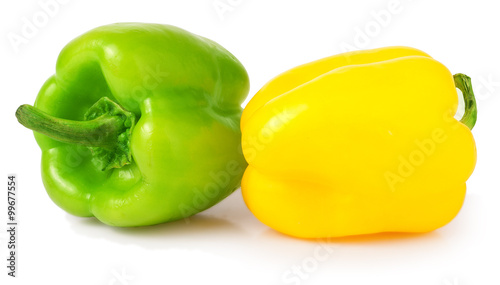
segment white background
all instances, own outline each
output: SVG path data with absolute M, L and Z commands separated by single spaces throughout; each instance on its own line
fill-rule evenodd
M 427 0 L 329 1 L 252 1 L 248 0 L 158 1 L 61 1 L 44 22 L 44 10 L 38 1 L 3 1 L 0 5 L 0 63 L 2 140 L 1 175 L 17 173 L 19 181 L 19 232 L 18 279 L 6 277 L 7 237 L 4 226 L 0 226 L 0 284 L 17 284 L 190 284 L 434 284 L 438 285 L 500 284 L 500 222 L 499 152 L 500 140 L 500 75 L 499 6 L 497 1 L 434 1 Z M 246 208 L 239 190 L 220 204 L 186 222 L 182 221 L 145 228 L 123 229 L 108 227 L 95 220 L 73 217 L 60 210 L 45 193 L 40 176 L 40 152 L 31 132 L 17 124 L 14 113 L 19 104 L 33 103 L 40 86 L 54 72 L 57 55 L 63 46 L 74 37 L 96 26 L 123 21 L 155 22 L 175 25 L 217 41 L 235 55 L 246 67 L 251 79 L 250 97 L 268 80 L 279 73 L 299 64 L 342 52 L 343 45 L 361 49 L 395 45 L 406 45 L 421 49 L 443 63 L 454 73 L 463 72 L 472 77 L 479 108 L 478 122 L 473 131 L 477 144 L 478 163 L 468 183 L 468 192 L 462 211 L 450 224 L 432 233 L 417 235 L 380 235 L 339 239 L 325 244 L 292 238 L 279 234 L 260 223 Z M 40 27 L 17 48 L 8 39 L 13 34 L 21 35 L 25 21 L 34 22 Z M 6 186 L 1 186 L 0 203 L 0 221 L 6 220 Z M 213 5 L 228 8 L 219 11 Z

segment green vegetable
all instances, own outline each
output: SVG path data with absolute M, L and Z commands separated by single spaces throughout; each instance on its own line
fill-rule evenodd
M 35 137 L 42 151 L 42 179 L 48 194 L 57 205 L 73 215 L 89 217 L 94 216 L 106 224 L 117 226 L 139 226 L 156 224 L 188 217 L 214 205 L 238 188 L 246 163 L 241 151 L 239 123 L 242 110 L 241 105 L 248 92 L 249 86 L 248 76 L 243 66 L 232 54 L 213 41 L 172 26 L 140 23 L 119 23 L 96 28 L 75 39 L 64 48 L 58 58 L 55 75 L 48 79 L 39 93 L 34 106 L 24 105 L 17 110 L 16 115 L 20 123 L 35 131 Z

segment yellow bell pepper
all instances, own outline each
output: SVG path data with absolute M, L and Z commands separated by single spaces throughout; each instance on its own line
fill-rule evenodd
M 443 226 L 455 218 L 463 203 L 466 190 L 466 181 L 472 173 L 476 163 L 476 149 L 471 130 L 476 120 L 476 105 L 469 77 L 462 74 L 452 75 L 446 67 L 422 51 L 406 47 L 389 47 L 378 49 L 336 55 L 293 68 L 270 81 L 254 96 L 244 110 L 241 121 L 243 153 L 249 164 L 242 181 L 242 191 L 245 202 L 254 215 L 265 224 L 285 234 L 305 238 L 335 237 L 384 232 L 428 232 Z M 458 104 L 457 86 L 462 91 L 465 102 L 465 113 L 460 121 L 454 119 Z

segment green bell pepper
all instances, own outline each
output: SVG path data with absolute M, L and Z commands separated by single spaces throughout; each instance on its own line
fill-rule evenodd
M 213 41 L 173 26 L 141 23 L 119 23 L 96 28 L 71 41 L 58 56 L 55 74 L 43 85 L 33 106 L 23 105 L 17 110 L 16 115 L 20 123 L 35 131 L 35 138 L 42 151 L 42 180 L 51 199 L 60 207 L 73 215 L 87 217 L 94 216 L 104 223 L 115 226 L 139 226 L 156 224 L 188 217 L 212 206 L 222 200 L 239 187 L 242 175 L 247 165 L 241 151 L 241 135 L 239 123 L 242 110 L 241 105 L 249 90 L 248 76 L 242 64 L 228 51 Z

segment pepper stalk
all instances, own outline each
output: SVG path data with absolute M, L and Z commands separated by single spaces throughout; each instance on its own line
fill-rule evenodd
M 118 104 L 106 97 L 102 97 L 85 113 L 83 121 L 63 119 L 52 116 L 44 112 L 33 106 L 25 104 L 20 106 L 16 112 L 16 116 L 19 122 L 24 126 L 34 131 L 48 136 L 53 139 L 61 142 L 86 146 L 92 151 L 95 161 L 100 169 L 104 171 L 113 168 L 118 168 L 131 163 L 132 158 L 130 146 L 130 138 L 135 122 L 135 115 L 124 109 Z

